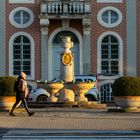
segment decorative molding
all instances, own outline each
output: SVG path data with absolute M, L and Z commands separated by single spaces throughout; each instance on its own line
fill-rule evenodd
M 43 26 L 48 26 L 50 24 L 49 19 L 43 18 L 41 18 L 40 21 L 40 25 Z
M 85 35 L 89 35 L 91 30 L 91 19 L 89 18 L 83 18 L 82 22 L 83 26 L 83 32 Z
M 91 28 L 86 29 L 88 28 L 83 28 L 83 31 L 84 35 L 90 35 L 91 29 Z
M 41 31 L 40 29 L 42 35 L 48 35 L 48 27 L 41 27 Z
M 68 31 L 69 30 L 69 26 L 70 20 L 68 19 L 62 19 L 62 26 L 63 30 L 67 30 Z
M 40 20 L 41 30 L 40 30 L 42 35 L 48 35 L 48 29 L 49 23 L 50 25 L 49 19 L 45 18 L 40 18 Z
M 89 18 L 83 18 L 82 23 L 84 28 L 88 28 L 91 27 L 91 19 Z

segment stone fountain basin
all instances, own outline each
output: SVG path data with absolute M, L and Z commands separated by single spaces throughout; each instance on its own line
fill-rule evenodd
M 94 86 L 94 82 L 76 82 L 75 84 L 75 88 L 77 89 L 73 89 L 77 91 L 80 90 L 81 91 L 82 89 L 85 93 Z
M 64 84 L 63 83 L 53 82 L 49 82 L 51 83 L 47 83 L 45 84 L 46 88 L 46 89 L 49 93 L 54 94 L 58 92 L 60 91 L 58 90 L 61 90 L 64 86 Z

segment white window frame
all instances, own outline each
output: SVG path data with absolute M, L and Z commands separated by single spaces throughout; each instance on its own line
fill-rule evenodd
M 34 0 L 9 0 L 9 3 L 34 3 Z
M 119 59 L 118 63 L 119 61 L 118 68 L 119 66 L 118 70 L 119 68 L 118 73 L 119 71 L 118 75 L 114 76 L 107 76 L 101 75 L 100 78 L 103 79 L 110 79 L 110 77 L 113 79 L 115 79 L 121 76 L 123 76 L 123 43 L 122 39 L 118 33 L 110 31 L 106 31 L 108 32 L 105 32 L 99 36 L 97 43 L 97 59 L 98 57 L 97 62 L 97 73 L 100 74 L 101 74 L 101 49 L 102 39 L 107 36 L 109 35 L 113 35 L 114 36 L 118 39 L 119 45 L 118 47 L 119 51 Z
M 9 44 L 9 75 L 12 76 L 13 76 L 13 43 L 16 37 L 21 36 L 21 35 L 25 36 L 30 40 L 31 44 L 31 75 L 26 77 L 28 78 L 26 79 L 33 80 L 34 80 L 34 53 L 35 55 L 34 50 L 34 41 L 32 37 L 32 36 L 25 32 L 18 32 L 14 34 L 13 34 L 10 39 Z
M 29 26 L 33 23 L 34 19 L 34 15 L 32 11 L 28 8 L 24 7 L 18 7 L 14 9 L 10 12 L 9 16 L 9 20 L 12 25 L 17 28 L 25 28 Z M 23 24 L 18 24 L 16 21 L 15 23 L 14 16 L 17 12 L 19 12 L 20 11 L 24 11 L 28 13 L 30 17 L 30 19 L 27 23 Z
M 97 17 L 97 19 L 99 23 L 103 26 L 108 28 L 112 28 L 118 26 L 122 21 L 122 14 L 120 10 L 116 8 L 111 6 L 108 6 L 103 8 L 98 12 Z M 113 11 L 118 14 L 118 21 L 117 21 L 114 23 L 109 24 L 105 22 L 102 20 L 102 16 L 104 12 L 109 11 L 109 10 Z

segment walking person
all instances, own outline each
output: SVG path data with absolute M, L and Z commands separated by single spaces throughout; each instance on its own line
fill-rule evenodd
M 26 74 L 23 72 L 22 71 L 18 78 L 16 83 L 18 83 L 14 85 L 14 89 L 16 93 L 16 101 L 13 106 L 9 114 L 11 116 L 15 116 L 13 113 L 14 110 L 20 102 L 23 103 L 24 106 L 29 116 L 31 116 L 35 113 L 34 112 L 30 112 L 28 108 L 26 100 L 26 96 L 27 96 L 29 91 L 27 86 L 27 82 L 25 81 L 26 77 Z

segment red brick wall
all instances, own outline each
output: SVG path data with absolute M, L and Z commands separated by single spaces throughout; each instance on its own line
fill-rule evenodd
M 83 29 L 82 20 L 80 19 L 74 19 L 70 21 L 70 25 L 71 27 L 76 29 L 81 35 L 81 37 L 83 33 Z
M 49 30 L 49 35 L 56 29 L 61 27 L 61 20 L 56 20 L 58 19 L 54 20 L 53 19 L 49 20 L 50 23 L 48 28 Z
M 40 10 L 40 5 L 39 7 L 40 1 L 38 0 L 36 0 L 34 4 L 9 4 L 7 0 L 6 7 L 6 41 L 6 64 L 9 64 L 9 41 L 11 36 L 15 33 L 22 31 L 28 33 L 33 37 L 35 44 L 35 75 L 35 79 L 40 79 L 41 77 L 41 56 L 41 48 L 40 35 L 41 37 L 40 30 L 39 18 Z M 33 24 L 26 28 L 21 29 L 19 28 L 13 27 L 9 21 L 9 15 L 12 10 L 17 7 L 26 7 L 32 10 L 34 14 L 34 20 Z M 56 20 L 50 20 L 49 31 L 49 35 L 56 29 L 62 26 L 61 20 L 60 20 L 54 19 Z M 70 22 L 70 26 L 76 29 L 81 33 L 82 33 L 82 20 L 71 20 Z M 9 67 L 10 66 L 6 65 L 6 72 L 7 76 L 9 72 Z
M 55 30 L 58 28 L 62 27 L 62 23 L 61 20 L 56 19 L 52 19 L 50 20 L 49 29 L 49 35 Z M 81 33 L 82 35 L 82 28 L 83 30 L 82 24 L 82 20 L 78 19 L 74 19 L 73 21 L 71 18 L 69 26 L 75 29 Z
M 24 32 L 28 33 L 33 37 L 35 45 L 35 61 L 34 59 L 35 63 L 35 79 L 40 79 L 41 77 L 41 61 L 40 54 L 41 56 L 40 43 L 40 31 L 39 18 L 38 16 L 40 12 L 40 11 L 39 7 L 40 9 L 39 3 L 41 3 L 37 0 L 34 0 L 37 2 L 34 4 L 9 4 L 9 3 L 7 0 L 6 7 L 6 64 L 10 64 L 9 63 L 9 41 L 11 36 L 15 33 L 20 32 Z M 20 29 L 21 28 L 16 28 L 10 24 L 9 19 L 9 15 L 11 11 L 15 8 L 17 7 L 26 7 L 32 10 L 34 14 L 34 20 L 33 24 L 26 28 Z M 6 66 L 6 74 L 8 75 L 9 70 L 9 66 L 7 65 Z
M 124 67 L 123 68 L 124 74 L 126 74 L 126 7 L 125 0 L 123 0 L 123 3 L 117 4 L 113 4 L 109 3 L 103 4 L 95 2 L 98 0 L 92 0 L 92 14 L 91 21 L 92 19 L 91 36 L 91 72 L 96 74 L 97 72 L 97 41 L 99 36 L 103 33 L 107 31 L 113 31 L 119 34 L 121 37 L 123 41 L 123 63 Z M 6 64 L 10 64 L 9 63 L 9 40 L 12 35 L 17 32 L 23 31 L 29 33 L 33 38 L 35 42 L 35 79 L 40 79 L 41 77 L 41 51 L 40 46 L 41 48 L 40 35 L 40 30 L 39 17 L 38 17 L 40 13 L 40 5 L 39 7 L 40 2 L 39 0 L 35 0 L 35 3 L 33 4 L 9 4 L 7 0 L 6 7 L 6 33 Z M 118 26 L 114 28 L 106 28 L 102 26 L 98 23 L 97 18 L 98 11 L 104 7 L 106 6 L 113 6 L 117 8 L 121 11 L 123 16 L 123 20 L 121 24 Z M 20 6 L 25 7 L 27 7 L 33 11 L 35 19 L 34 20 L 33 24 L 26 28 L 22 29 L 18 29 L 11 25 L 9 21 L 9 15 L 12 10 L 13 9 Z M 79 31 L 82 35 L 83 31 L 82 23 L 82 20 L 71 20 L 70 23 L 70 27 L 72 27 Z M 50 20 L 49 31 L 49 35 L 56 29 L 62 26 L 61 21 L 59 20 Z M 8 65 L 6 65 L 6 74 L 8 75 L 9 68 Z M 139 0 L 137 0 L 138 4 L 136 5 L 140 5 L 140 4 Z M 138 27 L 139 31 L 140 29 L 140 25 Z M 138 8 L 138 12 L 140 13 L 140 11 Z M 140 49 L 137 50 L 140 52 Z M 139 45 L 140 47 L 140 42 Z M 139 74 L 140 76 L 140 71 Z
M 124 64 L 123 71 L 125 75 L 126 73 L 126 7 L 125 0 L 122 1 L 124 2 L 119 4 L 107 3 L 99 3 L 95 2 L 98 0 L 92 0 L 92 16 L 91 21 L 92 19 L 91 38 L 91 72 L 96 74 L 97 72 L 97 41 L 99 36 L 103 33 L 107 31 L 112 31 L 118 33 L 121 37 L 123 41 L 123 66 Z M 98 23 L 97 19 L 97 15 L 100 10 L 101 9 L 107 6 L 112 6 L 117 8 L 118 9 L 122 12 L 123 19 L 121 23 L 117 26 L 113 28 L 108 28 L 104 27 Z

